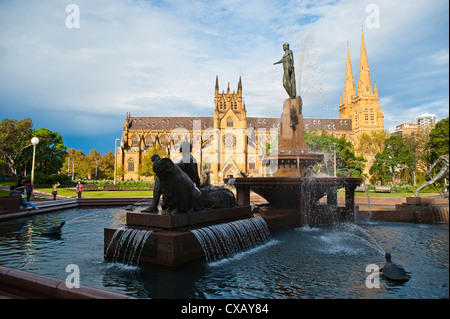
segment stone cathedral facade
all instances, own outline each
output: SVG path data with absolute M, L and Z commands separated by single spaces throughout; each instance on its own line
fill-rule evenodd
M 372 84 L 370 77 L 369 66 L 364 38 L 364 34 L 362 32 L 360 55 L 359 75 L 356 92 L 352 69 L 349 50 L 349 46 L 347 44 L 347 55 L 346 62 L 345 81 L 343 95 L 340 96 L 339 107 L 339 118 L 351 119 L 352 125 L 352 134 L 349 134 L 349 139 L 355 142 L 360 134 L 376 130 L 384 130 L 384 116 L 379 102 L 378 91 L 376 81 Z
M 220 184 L 225 177 L 254 176 L 270 176 L 271 172 L 267 168 L 265 156 L 278 150 L 273 148 L 277 139 L 280 126 L 280 118 L 266 117 L 248 117 L 243 94 L 242 78 L 239 79 L 236 91 L 231 91 L 229 82 L 227 89 L 220 92 L 218 77 L 216 77 L 214 98 L 214 109 L 211 117 L 163 117 L 126 115 L 120 147 L 117 148 L 117 167 L 123 169 L 123 180 L 145 180 L 150 177 L 139 176 L 138 171 L 144 157 L 153 146 L 159 144 L 176 163 L 182 159 L 179 150 L 180 143 L 187 140 L 193 145 L 192 154 L 197 162 L 199 170 L 208 169 L 213 182 Z M 345 136 L 354 143 L 362 132 L 384 129 L 384 120 L 379 102 L 376 82 L 372 88 L 364 40 L 362 35 L 360 65 L 357 92 L 354 84 L 348 47 L 344 91 L 339 104 L 339 118 L 304 118 L 304 130 L 314 129 L 320 133 L 323 129 L 337 137 Z M 274 106 L 282 111 L 283 101 L 278 105 Z

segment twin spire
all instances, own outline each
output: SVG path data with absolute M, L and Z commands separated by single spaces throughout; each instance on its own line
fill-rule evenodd
M 237 94 L 241 94 L 242 92 L 242 82 L 241 77 L 240 75 L 239 79 L 237 91 Z M 218 76 L 216 76 L 216 80 L 215 89 L 217 95 L 219 91 Z M 228 81 L 228 86 L 227 91 L 228 95 L 230 92 L 230 85 Z
M 360 56 L 359 75 L 357 87 L 358 96 L 369 96 L 378 95 L 378 89 L 377 91 L 376 81 L 374 84 L 374 88 L 372 88 L 372 84 L 370 78 L 369 66 L 368 62 L 366 49 L 363 32 L 362 31 L 361 43 Z M 347 41 L 347 54 L 346 63 L 345 82 L 343 96 L 343 101 L 340 97 L 340 105 L 345 104 L 343 105 L 351 104 L 353 99 L 357 96 L 356 93 L 353 75 L 352 70 L 349 49 L 349 45 Z

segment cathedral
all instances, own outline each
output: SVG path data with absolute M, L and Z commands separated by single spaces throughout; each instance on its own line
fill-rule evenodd
M 218 80 L 216 76 L 215 89 L 214 112 L 213 117 L 156 117 L 132 116 L 128 112 L 124 123 L 121 144 L 117 149 L 117 167 L 123 171 L 123 180 L 146 180 L 151 177 L 139 176 L 138 170 L 143 161 L 143 158 L 154 145 L 160 145 L 175 163 L 181 161 L 180 145 L 184 141 L 189 141 L 192 146 L 192 155 L 197 163 L 199 170 L 208 170 L 213 183 L 220 184 L 226 177 L 255 176 L 270 176 L 271 172 L 267 168 L 266 155 L 277 151 L 278 132 L 280 127 L 280 118 L 264 117 L 247 117 L 241 76 L 239 79 L 236 91 L 231 91 L 229 83 L 227 89 L 220 92 Z M 351 141 L 355 142 L 360 134 L 374 130 L 384 130 L 383 116 L 379 102 L 376 81 L 372 89 L 364 38 L 362 34 L 360 63 L 357 93 L 355 89 L 348 45 L 347 52 L 344 91 L 340 98 L 339 109 L 339 118 L 304 118 L 304 130 L 325 131 L 337 137 L 345 136 Z M 283 106 L 280 100 L 280 115 Z
M 343 95 L 340 96 L 339 107 L 339 118 L 351 119 L 352 125 L 352 133 L 348 137 L 351 141 L 355 142 L 360 134 L 376 130 L 384 130 L 384 116 L 379 102 L 377 85 L 375 80 L 373 87 L 370 77 L 369 67 L 364 39 L 364 35 L 362 32 L 360 55 L 359 75 L 356 93 L 352 69 L 348 43 L 347 46 L 347 55 L 346 62 L 345 81 Z

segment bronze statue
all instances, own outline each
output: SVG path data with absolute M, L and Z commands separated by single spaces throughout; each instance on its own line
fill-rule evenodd
M 293 54 L 289 47 L 289 43 L 283 43 L 283 49 L 285 52 L 281 60 L 274 63 L 274 65 L 282 63 L 284 71 L 283 76 L 283 85 L 289 97 L 293 99 L 296 98 L 296 85 L 295 78 L 294 63 Z
M 425 182 L 421 185 L 415 190 L 413 191 L 415 196 L 419 198 L 419 191 L 426 187 L 442 181 L 446 178 L 449 178 L 449 155 L 441 155 L 426 173 L 426 174 L 430 179 L 431 180 Z M 439 164 L 441 164 L 441 169 L 432 179 L 431 174 L 432 170 Z M 447 188 L 448 186 L 444 181 L 443 186 L 443 192 L 445 197 L 448 197 L 448 190 Z M 438 189 L 439 193 L 441 192 Z
M 163 204 L 162 206 L 164 213 L 168 214 L 187 213 L 193 211 L 198 211 L 203 210 L 202 195 L 199 189 L 194 184 L 190 178 L 179 166 L 175 164 L 168 158 L 162 158 L 154 161 L 153 169 L 160 181 L 160 187 L 163 198 Z

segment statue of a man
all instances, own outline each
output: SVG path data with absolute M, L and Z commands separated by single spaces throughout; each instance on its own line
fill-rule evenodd
M 425 182 L 421 185 L 415 190 L 413 191 L 416 197 L 420 196 L 419 195 L 419 191 L 426 187 L 442 181 L 449 177 L 449 156 L 448 154 L 446 155 L 441 155 L 426 173 L 427 176 L 431 178 L 430 180 Z M 441 169 L 432 179 L 431 177 L 431 173 L 434 168 L 439 164 L 441 165 Z M 445 182 L 443 185 L 443 195 L 448 198 L 448 191 L 446 190 L 447 186 Z
M 283 76 L 283 85 L 286 91 L 290 98 L 296 98 L 296 83 L 295 78 L 294 63 L 293 54 L 289 47 L 289 43 L 283 43 L 283 49 L 285 52 L 281 60 L 274 63 L 274 65 L 282 63 L 284 71 Z

